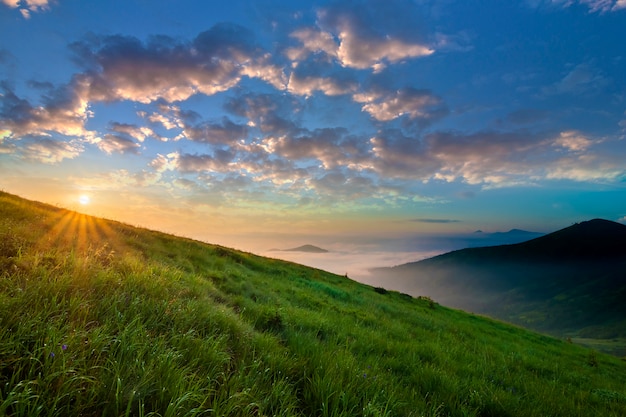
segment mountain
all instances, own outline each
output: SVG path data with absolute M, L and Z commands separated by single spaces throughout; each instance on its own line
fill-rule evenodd
M 595 219 L 573 225 L 553 233 L 517 244 L 461 249 L 432 258 L 391 268 L 379 268 L 374 271 L 387 287 L 398 289 L 414 294 L 428 295 L 447 305 L 488 315 L 558 336 L 585 339 L 617 354 L 626 354 L 626 225 L 600 219 Z
M 543 236 L 544 233 L 535 232 L 518 229 L 512 229 L 506 232 L 498 232 L 488 233 L 481 230 L 478 230 L 470 234 L 454 236 L 447 238 L 450 242 L 450 246 L 454 246 L 454 249 L 459 248 L 493 246 L 519 243 L 539 237 Z
M 360 284 L 347 278 L 292 263 L 160 233 L 33 202 L 0 192 L 0 416 L 179 416 L 196 415 L 239 416 L 510 416 L 626 416 L 626 361 L 498 321 L 447 308 L 433 301 Z
M 273 249 L 270 251 L 284 251 L 297 252 L 318 253 L 328 253 L 329 251 L 325 249 L 313 245 L 307 244 L 301 246 L 289 249 Z
M 533 232 L 520 229 L 512 229 L 507 232 L 497 232 L 485 234 L 492 238 L 498 238 L 510 240 L 519 240 L 524 241 L 539 237 L 543 235 L 543 233 Z

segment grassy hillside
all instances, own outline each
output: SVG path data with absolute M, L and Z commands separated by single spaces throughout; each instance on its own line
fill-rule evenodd
M 89 416 L 93 415 L 172 416 L 184 415 L 257 416 L 626 416 L 626 361 L 498 322 L 442 307 L 433 302 L 366 286 L 337 275 L 65 211 L 0 193 L 0 415 L 31 416 Z
M 576 224 L 551 234 L 518 244 L 458 250 L 429 259 L 392 268 L 382 268 L 376 271 L 391 288 L 401 288 L 406 292 L 427 294 L 447 305 L 488 315 L 564 338 L 568 337 L 618 356 L 626 356 L 626 226 L 618 223 L 598 219 Z

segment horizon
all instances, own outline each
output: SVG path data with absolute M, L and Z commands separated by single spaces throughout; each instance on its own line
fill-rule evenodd
M 489 233 L 520 229 L 544 234 L 597 217 L 626 224 L 626 60 L 621 39 L 626 36 L 626 2 L 609 0 L 487 2 L 476 8 L 461 1 L 232 1 L 227 4 L 114 1 L 86 5 L 75 0 L 1 0 L 0 17 L 0 189 L 24 197 L 93 215 L 263 255 L 271 250 L 310 244 L 332 251 L 331 256 L 280 252 L 295 262 L 361 278 L 365 267 L 416 261 L 457 247 L 459 237 L 480 230 Z

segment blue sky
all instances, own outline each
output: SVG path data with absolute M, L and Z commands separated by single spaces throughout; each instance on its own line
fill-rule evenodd
M 131 223 L 252 251 L 316 243 L 347 253 L 385 252 L 385 244 L 394 239 L 412 241 L 415 237 L 519 228 L 547 232 L 595 217 L 626 222 L 626 0 L 434 1 L 155 1 L 1 0 L 0 11 L 0 188 L 23 196 Z M 415 256 L 414 249 L 406 246 L 404 258 Z

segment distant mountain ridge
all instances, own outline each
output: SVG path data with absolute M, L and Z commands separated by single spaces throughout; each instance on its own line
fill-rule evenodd
M 325 249 L 313 245 L 307 244 L 293 248 L 287 249 L 271 249 L 271 251 L 280 251 L 297 252 L 318 253 L 328 253 L 329 251 Z
M 491 257 L 496 255 L 505 259 L 545 259 L 553 261 L 557 259 L 561 260 L 580 259 L 596 260 L 618 256 L 626 256 L 626 225 L 602 219 L 594 219 L 573 225 L 555 232 L 518 243 L 512 244 L 461 249 L 447 253 L 425 260 L 404 265 L 420 263 L 442 258 L 448 258 L 461 252 L 465 255 L 471 252 L 473 257 Z M 535 234 L 531 232 L 523 232 L 527 234 Z M 510 233 L 518 229 L 512 229 Z
M 528 231 L 514 228 L 506 232 L 497 232 L 489 233 L 479 230 L 478 230 L 472 234 L 470 239 L 467 241 L 468 247 L 472 247 L 491 246 L 507 244 L 513 244 L 522 242 L 546 235 L 543 233 Z
M 539 330 L 562 336 L 567 335 L 597 338 L 626 338 L 626 225 L 602 219 L 594 219 L 572 225 L 558 231 L 517 244 L 461 249 L 421 261 L 390 268 L 380 268 L 373 271 L 390 288 L 408 292 L 414 295 L 428 295 L 447 305 L 489 315 Z
M 543 254 L 543 256 L 556 257 L 568 259 L 576 258 L 595 259 L 603 259 L 626 255 L 626 225 L 602 219 L 595 219 L 579 223 L 542 237 L 520 244 L 521 248 Z

